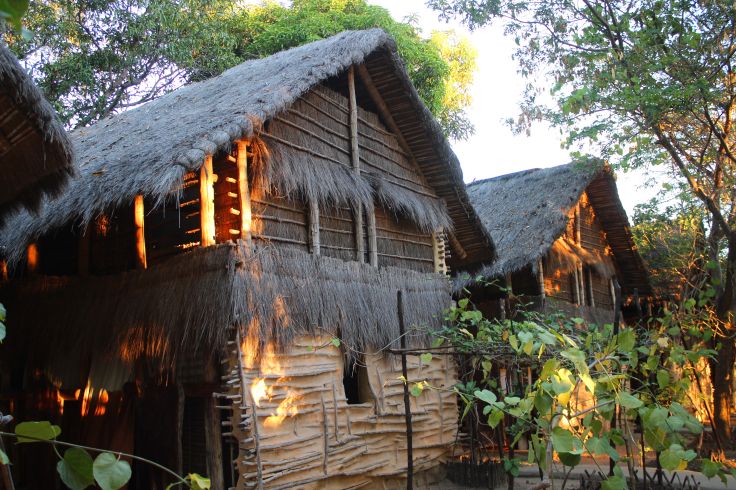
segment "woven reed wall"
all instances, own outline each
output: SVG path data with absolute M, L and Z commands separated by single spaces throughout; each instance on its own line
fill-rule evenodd
M 264 488 L 273 489 L 299 488 L 340 489 L 380 483 L 386 476 L 404 476 L 406 471 L 406 445 L 402 382 L 397 379 L 401 373 L 399 358 L 379 355 L 366 356 L 366 366 L 373 400 L 369 403 L 348 406 L 342 382 L 344 357 L 340 350 L 329 344 L 328 336 L 303 336 L 296 339 L 285 353 L 263 357 L 259 363 L 254 363 L 245 347 L 243 362 L 247 387 L 264 380 L 262 387 L 271 395 L 262 399 L 256 407 L 256 419 Z M 426 390 L 420 397 L 411 399 L 415 472 L 434 467 L 446 457 L 455 438 L 457 427 L 457 407 L 455 397 L 449 392 Z M 253 425 L 254 390 L 249 390 L 245 399 L 246 410 L 238 409 L 239 403 L 234 403 L 233 419 L 234 435 L 240 442 L 238 489 L 255 488 L 257 479 L 255 436 Z M 423 366 L 417 356 L 409 356 L 409 380 L 428 380 L 432 385 L 448 388 L 455 383 L 455 369 L 448 357 L 437 357 Z M 230 368 L 234 370 L 237 357 L 231 355 Z M 231 393 L 236 396 L 241 392 L 236 384 Z
M 348 260 L 356 260 L 356 248 L 355 225 L 353 216 L 353 212 L 348 206 L 340 206 L 338 207 L 326 208 L 320 209 L 320 233 L 321 253 L 326 256 Z
M 289 199 L 273 194 L 251 198 L 253 218 L 252 227 L 253 238 L 260 243 L 269 243 L 281 247 L 305 251 L 309 251 L 309 244 L 308 223 L 306 206 L 303 202 Z
M 434 272 L 434 257 L 432 237 L 422 232 L 408 219 L 393 215 L 379 206 L 376 210 L 376 227 L 378 258 L 379 266 L 392 266 L 411 269 L 421 272 Z
M 588 198 L 587 193 L 583 193 L 580 202 L 581 236 L 582 247 L 587 250 L 598 253 L 609 266 L 612 270 L 615 268 L 608 243 L 599 218 L 595 213 Z M 590 276 L 594 302 L 597 308 L 612 310 L 614 306 L 611 291 L 609 280 L 592 269 Z

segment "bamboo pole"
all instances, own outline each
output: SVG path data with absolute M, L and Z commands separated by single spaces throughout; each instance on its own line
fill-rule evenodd
M 247 168 L 248 168 L 247 153 L 248 142 L 243 140 L 237 140 L 237 161 L 236 159 L 238 174 L 237 179 L 238 185 L 241 223 L 240 230 L 240 236 L 249 246 L 251 243 L 251 236 L 252 214 L 250 193 Z
M 360 152 L 358 136 L 358 117 L 357 102 L 355 84 L 355 69 L 353 64 L 348 68 L 348 75 L 350 131 L 351 160 L 353 171 L 359 178 L 360 175 Z M 363 208 L 361 204 L 357 202 L 354 205 L 354 219 L 356 250 L 356 260 L 359 262 L 365 262 L 365 258 L 363 234 Z
M 200 170 L 200 201 L 201 245 L 202 247 L 210 246 L 215 244 L 215 221 L 214 198 L 214 180 L 212 156 L 208 155 L 205 159 L 204 163 Z
M 540 296 L 544 302 L 544 300 L 546 295 L 545 286 L 544 274 L 543 259 L 539 259 L 537 263 L 537 281 L 539 286 L 540 292 Z
M 368 238 L 369 260 L 370 265 L 374 267 L 378 267 L 377 233 L 375 209 L 368 212 L 367 213 L 368 224 L 367 229 Z
M 402 291 L 398 289 L 397 294 L 398 320 L 399 324 L 400 346 L 402 350 L 401 356 L 402 374 L 404 379 L 403 388 L 403 395 L 406 425 L 407 451 L 407 490 L 413 490 L 413 457 L 412 434 L 412 418 L 409 394 L 407 360 L 405 351 L 406 346 L 404 319 L 404 312 Z
M 314 201 L 309 201 L 309 224 L 312 253 L 316 255 L 320 255 L 320 240 L 319 217 L 319 207 L 318 203 Z
M 134 216 L 136 231 L 136 268 L 141 269 L 146 269 L 147 267 L 145 236 L 145 230 L 144 226 L 145 218 L 144 200 L 142 195 L 136 195 L 134 203 Z

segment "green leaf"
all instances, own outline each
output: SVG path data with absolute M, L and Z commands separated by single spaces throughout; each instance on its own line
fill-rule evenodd
M 503 411 L 499 409 L 493 409 L 488 417 L 488 425 L 492 428 L 496 428 L 502 419 L 503 419 L 504 415 Z
M 93 464 L 93 472 L 95 480 L 102 490 L 116 490 L 127 484 L 131 476 L 131 468 L 127 461 L 120 460 L 110 453 L 105 452 L 98 455 Z
M 432 353 L 424 353 L 420 355 L 420 359 L 423 364 L 428 364 L 432 361 L 433 357 Z
M 0 464 L 6 465 L 10 464 L 10 461 L 6 453 L 2 450 L 0 450 Z
M 422 393 L 423 392 L 423 388 L 422 383 L 416 383 L 411 386 L 410 390 L 410 394 L 415 397 L 419 397 Z
M 1 321 L 0 322 L 0 344 L 6 337 L 6 328 L 5 324 Z
M 207 490 L 211 488 L 211 483 L 210 479 L 195 473 L 190 473 L 187 477 L 191 484 L 191 490 Z
M 668 371 L 662 369 L 658 369 L 656 376 L 657 382 L 660 388 L 660 389 L 664 389 L 668 387 L 670 383 L 670 375 Z
M 683 464 L 686 466 L 686 462 L 679 456 L 679 451 L 670 448 L 660 453 L 660 462 L 663 468 L 671 471 L 679 469 L 684 469 Z
M 636 409 L 643 406 L 643 402 L 634 396 L 627 392 L 623 391 L 617 397 L 618 403 L 622 406 L 627 409 Z
M 492 392 L 488 390 L 484 389 L 485 390 L 477 390 L 474 392 L 474 396 L 482 401 L 486 402 L 488 405 L 495 403 L 497 399 L 496 395 Z
M 506 396 L 503 401 L 507 404 L 505 405 L 513 406 L 517 405 L 520 401 L 521 399 L 518 397 L 510 396 Z
M 57 464 L 57 471 L 63 483 L 72 490 L 82 490 L 94 484 L 93 465 L 92 457 L 85 450 L 78 448 L 70 448 L 65 451 L 63 458 Z
M 334 347 L 339 348 L 341 345 L 341 340 L 338 338 L 332 338 L 330 341 L 330 342 Z
M 574 467 L 578 465 L 581 461 L 581 455 L 572 453 L 558 453 L 558 456 L 563 465 L 570 467 Z
M 1 302 L 0 305 L 0 321 L 4 322 L 6 319 L 6 310 L 3 304 Z
M 628 328 L 623 330 L 618 334 L 617 339 L 618 344 L 620 352 L 628 353 L 632 352 L 634 348 L 636 339 L 635 334 L 633 330 Z
M 18 437 L 18 443 L 25 443 L 36 442 L 40 440 L 54 440 L 61 432 L 61 427 L 54 425 L 47 421 L 32 421 L 30 422 L 22 422 L 17 425 L 15 429 L 15 433 Z
M 560 427 L 556 427 L 552 432 L 551 437 L 552 445 L 555 451 L 559 453 L 569 453 L 574 451 L 574 438 L 571 432 Z
M 628 485 L 625 478 L 621 476 L 611 476 L 604 480 L 601 484 L 601 490 L 628 490 Z
M 556 372 L 559 364 L 557 360 L 553 359 L 548 359 L 545 363 L 540 374 L 540 380 L 544 381 L 545 380 L 554 373 Z

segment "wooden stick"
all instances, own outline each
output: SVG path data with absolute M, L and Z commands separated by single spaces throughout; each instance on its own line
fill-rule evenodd
M 539 285 L 540 291 L 540 296 L 543 302 L 546 294 L 545 287 L 544 276 L 543 259 L 539 259 L 537 265 L 537 280 Z
M 145 236 L 145 225 L 144 227 L 145 217 L 144 200 L 142 195 L 136 195 L 134 202 L 134 217 L 136 232 L 136 269 L 146 269 L 147 267 Z
M 358 117 L 357 102 L 355 84 L 355 70 L 354 65 L 351 65 L 348 70 L 349 106 L 351 159 L 353 171 L 360 178 L 360 153 L 358 135 Z M 354 205 L 354 220 L 356 251 L 356 260 L 359 262 L 365 262 L 365 257 L 363 235 L 363 207 L 358 201 Z
M 402 374 L 404 379 L 403 388 L 403 394 L 406 425 L 407 451 L 407 490 L 413 490 L 413 459 L 412 436 L 412 418 L 409 394 L 407 362 L 406 353 L 402 352 L 401 356 Z M 403 352 L 406 348 L 406 342 L 404 320 L 404 315 L 402 291 L 398 289 L 397 294 L 398 317 L 399 323 L 400 346 Z
M 201 246 L 205 247 L 210 246 L 215 244 L 215 221 L 214 198 L 214 176 L 213 171 L 212 156 L 208 154 L 200 171 L 200 196 Z
M 237 158 L 236 160 L 238 172 L 237 178 L 240 208 L 239 209 L 241 218 L 240 235 L 249 247 L 251 243 L 251 235 L 252 215 L 250 194 L 247 169 L 248 164 L 247 159 L 247 142 L 243 140 L 237 140 Z
M 320 216 L 318 203 L 314 201 L 309 201 L 309 212 L 310 234 L 312 253 L 316 255 L 320 255 L 320 239 L 319 220 Z
M 366 212 L 368 220 L 367 232 L 368 238 L 369 262 L 371 266 L 378 267 L 377 233 L 375 208 Z
M 434 263 L 434 272 L 442 274 L 447 274 L 447 267 L 445 259 L 445 244 L 441 230 L 432 233 L 432 239 Z

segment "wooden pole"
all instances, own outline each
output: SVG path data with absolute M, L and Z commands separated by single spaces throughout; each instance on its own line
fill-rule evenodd
M 29 244 L 27 248 L 27 271 L 32 274 L 37 272 L 39 263 L 39 258 L 38 247 L 35 242 Z
M 442 235 L 442 231 L 438 230 L 432 234 L 432 238 L 434 265 L 434 272 L 442 274 L 447 274 L 447 267 L 445 259 L 445 243 Z
M 407 490 L 413 490 L 413 456 L 412 433 L 412 419 L 409 392 L 408 379 L 407 360 L 405 351 L 406 347 L 403 300 L 402 292 L 400 289 L 397 293 L 398 317 L 399 324 L 400 346 L 402 350 L 401 359 L 402 371 L 402 375 L 404 379 L 404 386 L 403 390 L 405 414 L 406 426 L 407 448 Z
M 134 216 L 136 231 L 136 268 L 141 269 L 146 269 L 147 267 L 145 236 L 145 230 L 144 225 L 145 217 L 144 200 L 142 195 L 136 195 L 134 203 Z
M 546 294 L 545 289 L 544 272 L 543 263 L 543 259 L 539 259 L 537 265 L 537 281 L 539 285 L 541 299 L 544 301 Z
M 251 244 L 251 235 L 252 215 L 250 195 L 247 167 L 248 167 L 247 156 L 247 141 L 241 140 L 237 140 L 237 168 L 238 174 L 237 178 L 239 195 L 240 211 L 241 220 L 240 235 L 243 240 L 249 245 Z
M 211 481 L 212 488 L 224 488 L 224 475 L 222 461 L 222 443 L 221 424 L 215 398 L 211 394 L 205 398 L 204 425 L 206 444 L 206 463 L 208 475 Z M 218 379 L 216 362 L 212 355 L 205 360 L 205 381 L 209 383 L 216 383 Z
M 319 219 L 319 207 L 318 203 L 314 201 L 309 201 L 309 218 L 310 234 L 312 253 L 316 255 L 320 255 L 320 242 Z
M 351 65 L 348 70 L 349 107 L 350 111 L 350 129 L 351 157 L 352 169 L 358 178 L 360 175 L 359 143 L 358 136 L 358 117 L 357 102 L 355 84 L 355 70 L 354 65 Z M 361 203 L 354 203 L 354 218 L 356 249 L 356 260 L 359 262 L 365 262 L 365 258 L 363 234 L 363 211 Z
M 257 480 L 257 490 L 263 490 L 263 468 L 260 451 L 260 439 L 258 429 L 258 421 L 257 406 L 254 400 L 251 410 L 252 427 L 253 433 L 254 449 L 256 462 Z M 237 362 L 241 391 L 241 408 L 245 409 L 246 405 L 246 398 L 249 388 L 247 381 L 243 364 L 242 337 L 240 327 L 236 327 L 236 349 L 235 353 L 237 357 Z
M 205 247 L 210 246 L 215 244 L 215 224 L 214 201 L 214 180 L 212 156 L 208 155 L 205 159 L 204 163 L 200 170 L 200 216 L 201 246 Z
M 376 223 L 375 208 L 366 213 L 368 221 L 367 231 L 368 237 L 369 261 L 370 265 L 374 267 L 378 267 L 377 235 L 376 227 Z

